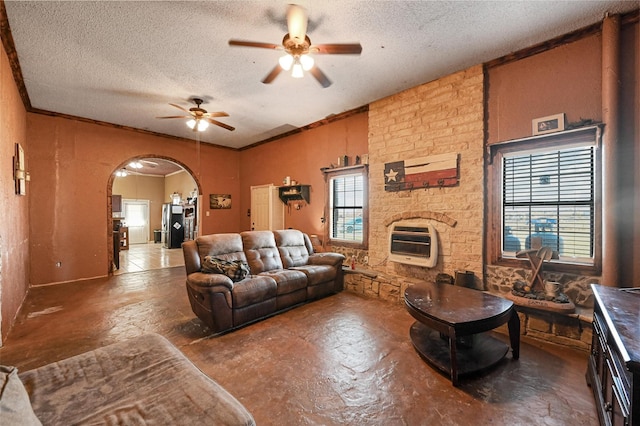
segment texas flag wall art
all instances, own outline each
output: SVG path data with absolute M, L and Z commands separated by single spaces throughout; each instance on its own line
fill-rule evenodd
M 456 186 L 459 182 L 459 175 L 458 154 L 453 153 L 449 154 L 443 154 L 400 161 L 385 163 L 385 191 L 396 192 L 396 191 L 417 189 L 421 188 L 444 187 Z

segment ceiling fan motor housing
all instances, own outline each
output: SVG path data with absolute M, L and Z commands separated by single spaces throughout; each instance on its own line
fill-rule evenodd
M 311 43 L 310 38 L 305 35 L 305 40 L 301 43 L 296 42 L 297 39 L 291 38 L 289 34 L 286 34 L 283 39 L 282 43 L 285 51 L 289 54 L 295 57 L 300 57 L 301 55 L 308 54 Z

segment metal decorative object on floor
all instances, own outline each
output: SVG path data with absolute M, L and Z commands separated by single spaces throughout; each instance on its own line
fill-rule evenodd
M 517 305 L 531 307 L 543 310 L 564 313 L 571 313 L 575 311 L 575 304 L 562 292 L 560 283 L 545 281 L 542 275 L 544 263 L 553 258 L 557 258 L 557 254 L 549 247 L 542 247 L 538 249 L 532 249 L 519 251 L 515 256 L 520 258 L 527 257 L 531 265 L 532 271 L 532 275 L 527 282 L 518 280 L 513 285 L 512 291 L 506 295 L 506 298 L 512 301 Z

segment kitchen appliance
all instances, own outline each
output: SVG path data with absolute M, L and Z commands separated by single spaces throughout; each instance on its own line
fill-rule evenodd
M 170 249 L 175 248 L 181 248 L 181 245 L 184 240 L 184 221 L 183 206 L 166 203 L 167 204 L 163 204 L 162 225 L 162 230 L 163 246 Z

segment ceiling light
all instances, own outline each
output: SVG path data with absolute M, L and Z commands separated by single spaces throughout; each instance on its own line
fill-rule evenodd
M 300 62 L 296 61 L 296 63 L 294 63 L 291 75 L 295 78 L 302 78 L 304 75 L 303 68 Z
M 304 71 L 308 71 L 313 67 L 314 63 L 314 59 L 309 55 L 304 54 L 300 56 L 300 62 Z
M 202 132 L 208 128 L 209 124 L 206 120 L 198 119 L 199 120 L 194 119 L 190 119 L 186 124 L 190 129 L 195 130 Z
M 141 162 L 137 161 L 132 161 L 134 162 L 130 162 L 129 165 L 130 167 L 135 169 L 139 169 L 143 168 L 143 164 Z
M 287 54 L 279 58 L 279 64 L 285 71 L 289 71 L 290 70 L 292 65 L 293 65 L 294 59 L 290 54 Z
M 127 169 L 122 168 L 122 169 L 116 171 L 115 174 L 116 177 L 126 177 L 128 174 L 126 170 Z

